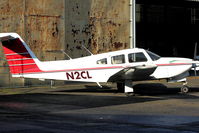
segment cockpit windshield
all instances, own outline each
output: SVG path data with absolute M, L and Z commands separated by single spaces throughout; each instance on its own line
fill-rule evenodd
M 157 60 L 161 58 L 160 56 L 152 52 L 146 50 L 146 51 L 150 57 L 153 61 Z

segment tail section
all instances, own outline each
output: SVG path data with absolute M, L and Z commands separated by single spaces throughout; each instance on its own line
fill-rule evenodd
M 11 74 L 14 76 L 17 76 L 29 73 L 41 72 L 37 64 L 39 61 L 27 45 L 21 38 L 18 34 L 14 33 L 0 33 L 0 40 L 2 43 L 2 44 L 6 59 L 7 59 Z

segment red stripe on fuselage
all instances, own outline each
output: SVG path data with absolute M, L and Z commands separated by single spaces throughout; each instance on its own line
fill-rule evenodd
M 84 68 L 70 69 L 55 70 L 52 70 L 43 71 L 39 70 L 41 71 L 36 70 L 32 71 L 25 71 L 22 73 L 27 74 L 33 74 L 44 73 L 48 73 L 63 72 L 78 71 L 90 70 L 94 70 L 107 69 L 113 69 L 122 68 L 126 68 L 122 66 L 112 66 L 110 67 L 100 67 L 88 68 Z
M 58 70 L 54 70 L 42 71 L 46 73 L 50 73 L 53 72 L 51 73 L 56 72 L 62 72 L 75 71 L 79 71 L 88 70 L 92 70 L 105 69 L 111 69 L 124 68 L 123 66 L 113 66 L 109 67 L 101 67 L 87 68 L 82 68 L 70 69 Z
M 193 65 L 190 63 L 169 63 L 167 64 L 155 64 L 158 66 L 172 66 L 185 65 Z

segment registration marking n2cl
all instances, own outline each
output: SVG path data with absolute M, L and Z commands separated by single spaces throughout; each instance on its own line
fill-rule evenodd
M 89 73 L 88 71 L 75 71 L 73 72 L 66 72 L 66 76 L 68 80 L 82 79 L 92 79 L 92 78 Z

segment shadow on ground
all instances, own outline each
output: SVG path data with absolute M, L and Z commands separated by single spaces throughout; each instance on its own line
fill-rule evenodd
M 45 111 L 43 112 L 54 111 L 68 110 L 81 109 L 92 108 L 108 106 L 117 105 L 129 104 L 133 104 L 147 102 L 152 101 L 163 100 L 172 98 L 179 99 L 199 99 L 199 97 L 189 94 L 179 94 L 180 88 L 169 88 L 162 84 L 139 84 L 134 86 L 135 90 L 136 96 L 127 97 L 121 93 L 117 93 L 117 90 L 111 89 L 111 87 L 100 88 L 95 86 L 87 86 L 83 89 L 66 89 L 49 91 L 41 93 L 37 92 L 31 93 L 16 94 L 8 95 L 0 95 L 0 108 L 9 109 L 31 111 L 38 112 Z M 190 88 L 192 92 L 199 92 L 199 88 Z
M 181 92 L 180 87 L 167 87 L 166 85 L 159 83 L 146 83 L 142 84 L 137 84 L 133 86 L 135 94 L 142 95 L 156 96 L 159 95 L 172 95 L 179 94 Z M 108 86 L 103 86 L 103 88 L 99 88 L 98 86 L 87 85 L 83 86 L 86 88 L 82 89 L 67 89 L 59 92 L 80 92 L 97 93 L 119 93 L 116 88 Z M 199 92 L 199 87 L 189 87 L 189 92 Z
M 166 85 L 159 83 L 148 83 L 146 84 L 138 84 L 134 86 L 135 92 L 136 94 L 145 95 L 173 95 L 181 93 L 181 88 L 179 87 L 167 87 Z M 199 87 L 189 87 L 189 92 L 199 92 Z
M 119 96 L 115 94 L 106 96 L 100 95 L 91 95 L 83 93 L 82 95 L 78 94 L 21 94 L 9 95 L 1 96 L 0 99 L 0 109 L 4 108 L 9 109 L 19 110 L 24 111 L 22 110 L 29 111 L 37 111 L 41 112 L 42 111 L 57 111 L 66 110 L 83 109 L 92 108 L 108 106 L 116 105 L 129 104 L 139 103 L 151 101 L 162 100 L 165 98 L 153 97 L 133 97 Z
M 163 84 L 157 83 L 149 83 L 151 84 L 147 83 L 149 84 L 138 84 L 134 86 L 134 89 L 136 94 L 145 95 L 169 95 L 178 94 L 180 92 L 180 88 L 169 88 Z

